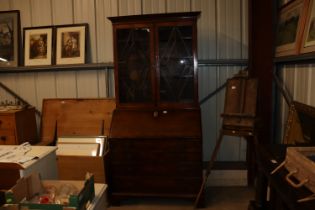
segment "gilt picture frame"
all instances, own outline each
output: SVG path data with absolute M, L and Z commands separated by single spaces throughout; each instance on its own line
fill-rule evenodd
M 276 43 L 275 56 L 277 57 L 293 55 L 297 55 L 299 53 L 300 47 L 302 40 L 303 30 L 306 18 L 306 13 L 309 1 L 310 0 L 295 0 L 286 5 L 280 11 L 278 17 L 277 29 L 276 38 Z
M 315 50 L 315 0 L 311 0 L 309 4 L 305 26 L 300 52 L 303 53 L 307 53 L 314 52 Z
M 54 50 L 53 37 L 54 28 L 51 26 L 43 26 L 41 27 L 27 27 L 23 29 L 24 39 L 23 45 L 24 51 L 24 64 L 25 66 L 48 65 L 52 65 L 53 63 Z
M 64 25 L 56 26 L 56 64 L 84 64 L 86 61 L 86 56 L 87 58 L 86 51 L 87 47 L 86 45 L 87 41 L 88 29 L 88 24 L 75 24 L 71 25 Z
M 0 67 L 16 67 L 20 65 L 20 49 L 21 45 L 20 12 L 19 10 L 12 10 L 10 11 L 0 11 Z

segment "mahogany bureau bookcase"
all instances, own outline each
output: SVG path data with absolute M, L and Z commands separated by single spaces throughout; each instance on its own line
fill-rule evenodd
M 196 21 L 201 12 L 189 12 L 185 13 L 175 13 L 109 17 L 113 25 L 114 49 L 115 89 L 117 107 L 113 114 L 109 139 L 109 162 L 108 166 L 109 188 L 110 197 L 112 202 L 118 201 L 125 197 L 149 196 L 189 198 L 194 199 L 197 195 L 202 179 L 202 138 L 200 108 L 198 101 L 197 62 L 196 54 L 197 38 L 197 30 Z

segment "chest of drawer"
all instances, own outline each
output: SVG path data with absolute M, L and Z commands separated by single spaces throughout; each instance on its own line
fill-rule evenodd
M 16 144 L 16 140 L 15 133 L 13 129 L 0 129 L 0 145 L 7 145 Z
M 0 144 L 20 144 L 27 141 L 34 144 L 37 140 L 37 129 L 35 113 L 35 108 L 27 108 L 20 110 L 9 110 L 0 112 Z
M 112 162 L 126 162 L 130 163 L 134 162 L 147 163 L 161 163 L 170 162 L 174 163 L 187 162 L 201 162 L 201 141 L 196 140 L 178 139 L 140 139 L 126 139 L 122 140 L 110 140 L 110 156 Z
M 15 126 L 15 120 L 14 116 L 10 115 L 0 115 L 0 129 L 13 129 Z

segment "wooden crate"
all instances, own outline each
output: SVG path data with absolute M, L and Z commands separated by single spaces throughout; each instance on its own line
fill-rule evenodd
M 42 144 L 49 144 L 56 140 L 58 136 L 85 136 L 83 135 L 97 136 L 101 135 L 108 136 L 113 112 L 116 106 L 115 99 L 44 99 L 43 101 L 40 137 Z
M 285 166 L 288 171 L 289 171 L 289 175 L 286 178 L 289 183 L 295 187 L 299 187 L 303 185 L 302 184 L 312 191 L 314 194 L 315 192 L 315 164 L 314 160 L 315 156 L 315 147 L 288 147 L 287 150 L 285 162 Z M 293 177 L 299 181 L 298 183 L 294 182 L 291 177 Z
M 116 106 L 115 99 L 44 99 L 43 103 L 41 131 L 41 141 L 45 144 L 56 143 L 57 138 L 63 136 L 108 136 L 112 118 L 112 114 Z M 80 180 L 86 172 L 90 172 L 94 174 L 95 183 L 106 183 L 105 172 L 105 165 L 106 153 L 102 156 L 87 156 L 57 155 L 57 163 L 59 175 L 59 179 L 70 180 Z

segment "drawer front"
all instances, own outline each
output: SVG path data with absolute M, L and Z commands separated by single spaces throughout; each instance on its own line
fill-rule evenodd
M 0 145 L 12 145 L 16 144 L 16 139 L 14 130 L 8 129 L 0 129 Z
M 0 129 L 14 129 L 15 127 L 15 122 L 14 115 L 0 115 Z
M 185 162 L 179 163 L 166 162 L 162 163 L 152 162 L 152 164 L 119 163 L 115 164 L 111 164 L 110 171 L 113 177 L 119 176 L 123 176 L 127 174 L 131 176 L 170 176 L 191 177 L 201 177 L 202 175 L 202 166 L 201 162 L 199 163 L 183 163 Z
M 201 162 L 202 160 L 201 141 L 195 140 L 163 139 L 164 140 L 157 139 L 159 140 L 131 140 L 114 140 L 110 141 L 110 156 L 111 162 L 115 163 L 120 162 L 137 162 L 150 163 L 181 162 Z

